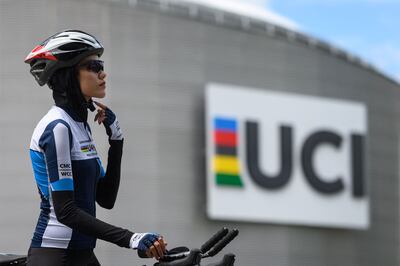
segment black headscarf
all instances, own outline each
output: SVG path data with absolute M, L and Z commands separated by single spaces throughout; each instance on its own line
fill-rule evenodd
M 82 93 L 77 75 L 78 74 L 75 66 L 72 67 L 69 67 L 60 69 L 53 74 L 48 83 L 48 85 L 53 91 L 53 98 L 55 102 L 56 106 L 60 107 L 64 109 L 69 113 L 73 112 L 74 118 L 81 122 L 87 122 L 88 113 L 87 108 L 94 112 L 95 108 L 91 99 L 87 102 Z

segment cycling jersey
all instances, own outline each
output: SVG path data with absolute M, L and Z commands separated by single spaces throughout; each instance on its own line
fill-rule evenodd
M 110 146 L 108 157 L 107 172 L 104 171 L 93 140 L 88 123 L 73 112 L 72 108 L 53 106 L 47 114 L 40 120 L 33 133 L 30 146 L 30 154 L 35 178 L 41 199 L 41 211 L 31 243 L 31 248 L 43 247 L 69 249 L 90 249 L 95 247 L 96 237 L 116 244 L 120 246 L 129 248 L 129 243 L 133 233 L 125 229 L 119 228 L 103 222 L 95 218 L 96 214 L 96 201 L 100 206 L 110 209 L 114 206 L 119 185 L 123 140 L 109 140 Z

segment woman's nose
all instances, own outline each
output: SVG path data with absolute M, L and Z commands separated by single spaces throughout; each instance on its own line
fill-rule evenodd
M 107 75 L 107 73 L 103 70 L 99 72 L 99 78 L 101 79 L 105 79 Z

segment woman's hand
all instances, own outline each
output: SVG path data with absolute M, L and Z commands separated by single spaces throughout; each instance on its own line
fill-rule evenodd
M 101 103 L 96 101 L 92 101 L 101 109 L 97 109 L 97 114 L 95 116 L 94 121 L 97 121 L 99 125 L 100 124 L 104 122 L 106 118 L 106 109 L 108 109 L 108 107 Z
M 130 246 L 132 249 L 136 249 L 139 251 L 139 256 L 142 257 L 140 254 L 144 254 L 148 257 L 151 258 L 153 257 L 159 260 L 166 254 L 166 247 L 167 243 L 164 241 L 163 237 L 158 234 L 149 232 L 147 233 L 135 233 L 132 237 L 130 242 Z
M 109 137 L 109 139 L 114 140 L 122 140 L 123 138 L 122 132 L 120 128 L 119 123 L 115 115 L 108 107 L 103 104 L 96 101 L 92 101 L 101 109 L 98 109 L 94 119 L 95 123 L 97 120 L 98 124 L 104 123 L 102 124 L 105 126 L 106 132 Z
M 151 247 L 150 247 L 146 253 L 147 257 L 151 258 L 155 257 L 158 261 L 159 260 L 166 254 L 166 247 L 167 243 L 164 240 L 162 236 L 160 236 L 157 241 L 155 241 Z

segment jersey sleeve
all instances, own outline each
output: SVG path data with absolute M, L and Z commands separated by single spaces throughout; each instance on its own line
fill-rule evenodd
M 73 180 L 71 158 L 72 134 L 69 126 L 64 120 L 56 120 L 49 124 L 46 128 L 39 141 L 39 146 L 44 152 L 48 172 L 50 189 L 52 191 L 73 191 L 74 187 Z

